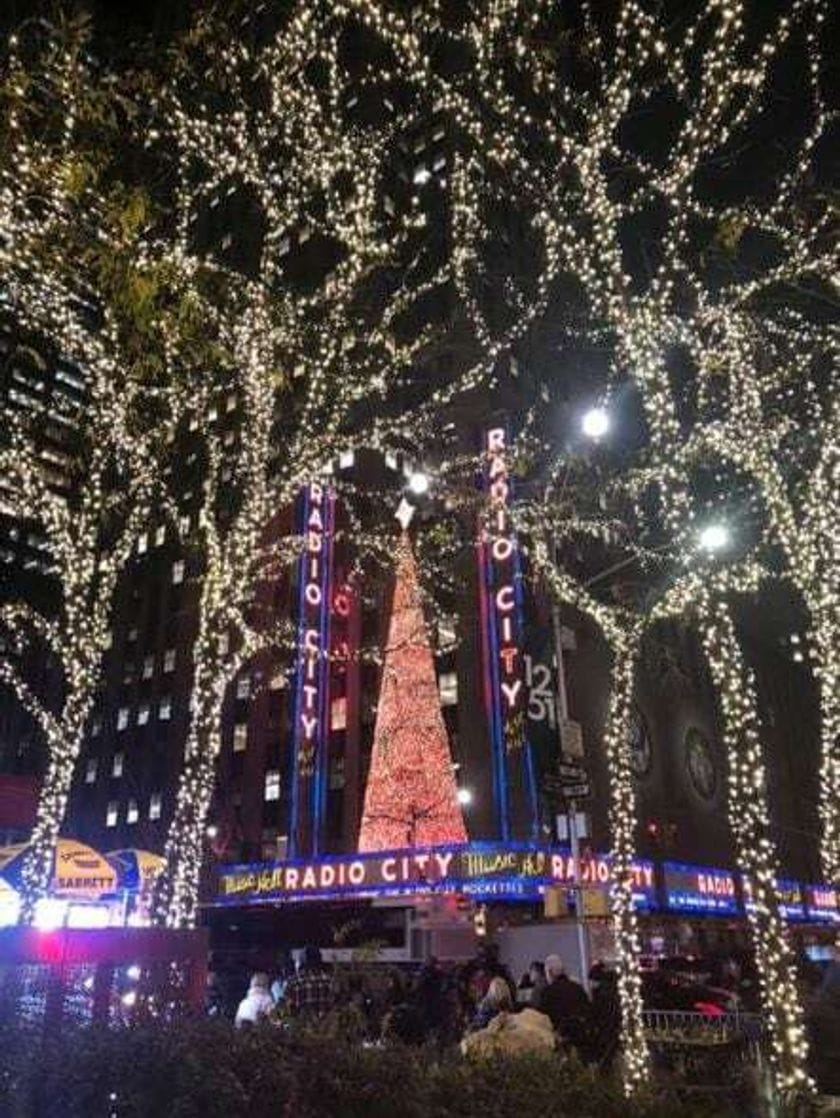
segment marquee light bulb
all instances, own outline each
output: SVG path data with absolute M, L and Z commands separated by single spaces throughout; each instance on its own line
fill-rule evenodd
M 610 418 L 605 408 L 599 406 L 588 409 L 582 417 L 581 426 L 584 435 L 588 438 L 597 441 L 604 437 L 610 429 Z

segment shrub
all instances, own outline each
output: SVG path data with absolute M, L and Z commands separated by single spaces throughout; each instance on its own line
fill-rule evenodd
M 544 1114 L 559 1118 L 721 1118 L 725 1113 L 719 1101 L 692 1107 L 655 1096 L 629 1105 L 612 1079 L 555 1057 L 519 1057 L 473 1062 L 429 1049 L 365 1046 L 339 1038 L 333 1032 L 280 1028 L 270 1025 L 237 1033 L 221 1021 L 187 1021 L 165 1024 L 149 1023 L 116 1030 L 68 1029 L 46 1042 L 11 1026 L 0 1027 L 0 1114 L 14 1118 L 278 1118 L 521 1118 Z

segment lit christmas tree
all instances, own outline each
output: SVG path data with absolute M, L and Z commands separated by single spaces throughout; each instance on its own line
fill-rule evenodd
M 398 549 L 396 580 L 383 669 L 372 756 L 358 846 L 361 852 L 413 846 L 428 846 L 468 841 L 459 803 L 447 732 L 441 713 L 435 668 L 424 621 L 415 561 L 408 538 L 404 536 Z

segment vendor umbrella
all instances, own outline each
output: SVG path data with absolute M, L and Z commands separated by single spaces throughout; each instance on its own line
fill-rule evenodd
M 117 874 L 114 868 L 103 855 L 85 844 L 71 838 L 60 838 L 56 844 L 50 888 L 51 895 L 86 900 L 96 900 L 105 895 L 114 893 L 117 887 Z M 0 877 L 15 890 L 22 891 L 22 873 L 29 844 L 17 844 L 9 847 L 0 848 Z
M 165 866 L 165 858 L 147 850 L 129 848 L 109 852 L 106 856 L 116 871 L 120 889 L 142 892 L 148 889 Z

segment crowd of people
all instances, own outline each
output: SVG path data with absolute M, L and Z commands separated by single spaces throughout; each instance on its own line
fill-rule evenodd
M 432 958 L 415 974 L 392 969 L 385 973 L 356 968 L 328 970 L 317 947 L 308 947 L 300 953 L 296 966 L 280 965 L 275 975 L 256 972 L 234 1015 L 236 1027 L 251 1027 L 263 1021 L 319 1020 L 336 1011 L 351 1019 L 359 1038 L 368 1042 L 395 1041 L 411 1045 L 432 1044 L 445 1048 L 459 1043 L 465 1054 L 480 1055 L 496 1052 L 574 1050 L 582 1060 L 609 1067 L 617 1050 L 620 1028 L 620 1013 L 615 972 L 599 964 L 590 973 L 591 996 L 567 973 L 558 955 L 534 962 L 518 984 L 500 960 L 494 945 L 488 944 L 469 963 L 448 969 Z M 224 1014 L 215 987 L 211 985 L 209 1013 Z

